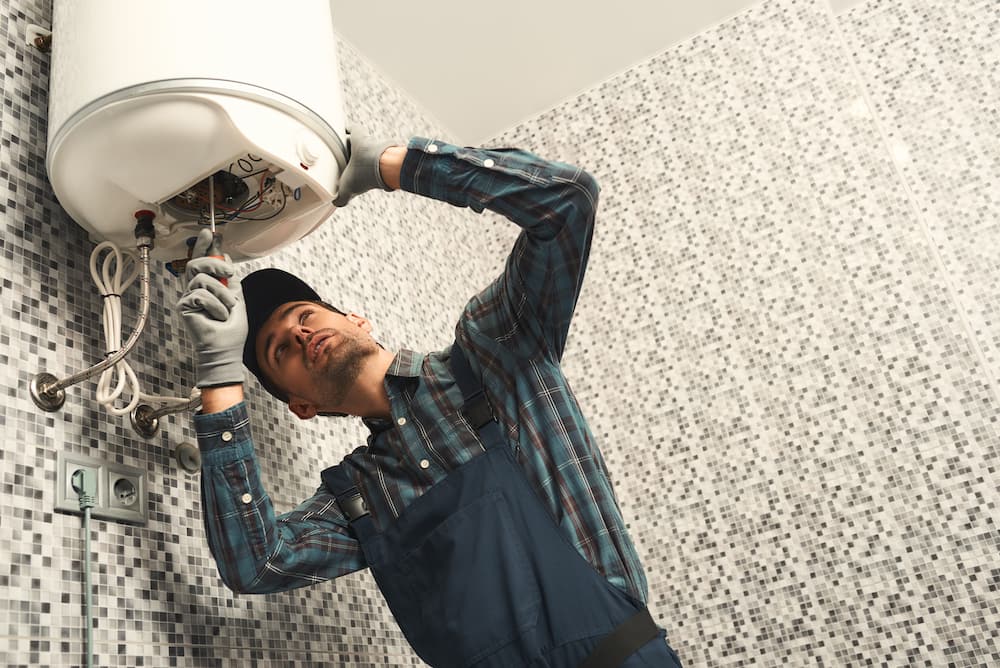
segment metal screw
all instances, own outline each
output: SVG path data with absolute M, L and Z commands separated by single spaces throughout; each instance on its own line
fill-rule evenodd
M 51 35 L 38 35 L 34 40 L 34 45 L 41 51 L 45 53 L 49 53 L 51 51 L 52 37 Z

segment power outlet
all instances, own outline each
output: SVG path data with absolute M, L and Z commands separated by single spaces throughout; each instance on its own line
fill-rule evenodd
M 73 472 L 80 469 L 89 471 L 97 482 L 97 494 L 94 507 L 91 511 L 93 516 L 98 508 L 106 504 L 107 497 L 105 484 L 107 477 L 105 462 L 85 455 L 59 452 L 57 462 L 57 477 L 55 510 L 69 513 L 82 515 L 79 505 L 78 493 L 74 489 L 72 485 L 72 476 Z
M 107 514 L 110 519 L 116 519 L 128 522 L 146 523 L 146 504 L 145 473 L 139 469 L 118 465 L 108 467 L 107 487 L 108 491 Z
M 68 453 L 58 453 L 55 511 L 82 515 L 79 505 L 78 495 L 72 486 L 72 474 L 79 469 L 89 470 L 97 477 L 97 498 L 90 514 L 95 518 L 146 525 L 147 515 L 145 472 L 136 468 L 108 462 L 90 456 Z

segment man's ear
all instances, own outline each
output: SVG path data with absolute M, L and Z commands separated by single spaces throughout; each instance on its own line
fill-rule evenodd
M 291 412 L 301 419 L 306 420 L 313 418 L 317 415 L 317 410 L 315 406 L 308 402 L 290 398 L 289 401 L 288 406 Z
M 365 332 L 369 334 L 373 331 L 373 327 L 370 321 L 362 316 L 352 313 L 350 313 L 345 316 L 351 324 L 361 328 Z

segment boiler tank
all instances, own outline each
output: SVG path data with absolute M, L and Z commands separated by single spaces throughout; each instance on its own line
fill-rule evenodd
M 236 261 L 266 255 L 304 236 L 330 217 L 338 179 L 346 163 L 344 107 L 337 73 L 336 43 L 328 0 L 297 0 L 287 3 L 253 0 L 54 0 L 46 169 L 62 208 L 97 240 L 110 240 L 123 247 L 133 246 L 134 212 L 151 209 L 155 214 L 156 246 L 152 256 L 168 261 L 186 257 L 190 241 L 209 220 L 209 190 L 214 190 L 217 226 L 224 238 L 224 248 Z

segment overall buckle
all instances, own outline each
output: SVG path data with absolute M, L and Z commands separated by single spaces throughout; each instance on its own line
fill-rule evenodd
M 343 500 L 337 500 L 340 506 L 342 511 L 348 518 L 352 522 L 360 518 L 370 514 L 367 505 L 359 492 Z

